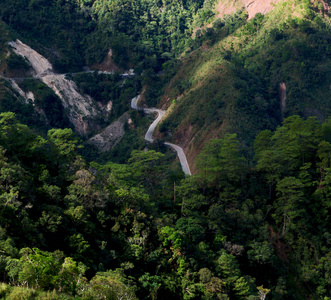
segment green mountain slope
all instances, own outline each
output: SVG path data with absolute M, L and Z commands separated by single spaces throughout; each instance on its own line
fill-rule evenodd
M 331 191 L 330 52 L 330 20 L 325 1 L 281 1 L 265 16 L 258 14 L 247 22 L 250 13 L 240 7 L 248 1 L 95 0 L 3 0 L 0 11 L 4 23 L 0 23 L 0 67 L 3 75 L 28 77 L 29 64 L 21 57 L 9 53 L 8 41 L 18 37 L 41 52 L 55 64 L 59 72 L 80 70 L 86 64 L 99 64 L 113 48 L 113 60 L 122 67 L 136 67 L 137 76 L 126 80 L 118 75 L 83 72 L 66 75 L 75 79 L 80 89 L 94 97 L 102 105 L 111 98 L 120 100 L 113 107 L 113 113 L 123 114 L 126 103 L 141 90 L 146 104 L 169 108 L 157 137 L 175 141 L 185 147 L 198 174 L 185 178 L 179 170 L 171 167 L 169 156 L 152 150 L 139 140 L 148 124 L 141 111 L 132 112 L 131 130 L 123 144 L 113 151 L 113 155 L 105 154 L 106 163 L 86 162 L 80 152 L 82 146 L 71 129 L 50 129 L 43 137 L 25 124 L 41 130 L 31 102 L 25 104 L 6 79 L 0 78 L 0 111 L 15 111 L 0 114 L 0 276 L 0 299 L 134 299 L 183 300 L 330 299 L 331 295 L 331 229 L 330 225 Z M 63 113 L 52 92 L 34 78 L 21 82 L 22 91 L 33 91 L 44 109 L 53 113 L 53 126 L 66 126 L 65 120 L 56 118 Z M 240 10 L 208 25 L 216 12 L 211 8 L 220 4 Z M 160 142 L 147 146 L 166 152 Z M 87 149 L 85 158 L 98 155 Z M 142 151 L 130 151 L 135 147 L 141 147 Z
M 215 22 L 212 28 L 207 28 L 200 38 L 196 38 L 195 43 L 191 49 L 201 44 L 197 50 L 191 51 L 181 59 L 181 66 L 166 89 L 161 104 L 172 109 L 160 129 L 164 132 L 171 131 L 175 141 L 185 146 L 188 151 L 192 161 L 209 138 L 222 137 L 227 132 L 235 132 L 246 145 L 251 145 L 252 140 L 261 129 L 275 129 L 285 117 L 294 114 L 309 116 L 316 115 L 321 121 L 329 116 L 331 107 L 330 72 L 331 57 L 330 46 L 330 19 L 328 13 L 321 10 L 317 2 L 301 1 L 281 1 L 272 11 L 265 15 L 257 14 L 254 19 L 245 22 L 246 15 L 240 11 Z M 281 83 L 283 88 L 283 104 L 281 100 Z
M 126 68 L 133 65 L 143 68 L 160 66 L 160 62 L 181 53 L 190 37 L 195 27 L 201 25 L 211 19 L 214 14 L 212 10 L 215 0 L 183 1 L 147 1 L 109 0 L 105 1 L 93 0 L 84 1 L 78 0 L 63 1 L 59 0 L 44 1 L 4 0 L 0 9 L 0 14 L 3 20 L 13 29 L 29 40 L 42 54 L 51 59 L 56 68 L 62 72 L 69 69 L 74 70 L 87 64 L 91 65 L 102 62 L 111 47 L 113 57 L 119 65 Z
M 5 1 L 0 11 L 3 20 L 42 53 L 51 60 L 59 71 L 78 70 L 85 65 L 100 66 L 111 49 L 108 63 L 119 70 L 117 66 L 134 67 L 138 75 L 135 91 L 143 85 L 145 100 L 148 105 L 159 105 L 170 110 L 160 127 L 159 138 L 170 139 L 183 146 L 188 154 L 191 164 L 195 165 L 195 158 L 209 139 L 224 136 L 225 132 L 236 133 L 249 152 L 254 138 L 262 129 L 275 129 L 288 115 L 317 116 L 322 122 L 330 113 L 330 91 L 329 87 L 330 65 L 329 32 L 330 22 L 327 1 L 277 1 L 272 10 L 265 15 L 259 13 L 252 19 L 246 20 L 254 14 L 251 7 L 258 11 L 259 1 L 253 3 L 225 1 L 161 1 L 157 2 L 116 0 L 102 1 L 29 1 Z M 234 13 L 215 20 L 215 16 L 240 8 L 242 5 L 247 6 Z M 270 9 L 272 5 L 268 0 L 260 10 Z M 206 25 L 214 19 L 212 26 Z M 37 17 L 31 19 L 31 12 Z M 127 101 L 122 99 L 119 106 Z M 47 19 L 46 26 L 41 25 Z M 98 81 L 95 85 L 103 86 Z

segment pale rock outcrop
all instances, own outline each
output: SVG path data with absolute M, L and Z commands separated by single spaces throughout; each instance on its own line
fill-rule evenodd
M 22 90 L 19 86 L 13 79 L 9 79 L 9 81 L 13 89 L 18 92 L 19 95 L 23 97 L 26 103 L 28 103 L 28 100 L 31 99 L 34 104 L 35 97 L 33 93 L 31 91 L 27 92 L 27 93 Z
M 129 121 L 130 117 L 129 113 L 124 113 L 120 118 L 112 123 L 107 127 L 100 133 L 90 138 L 88 142 L 96 146 L 100 152 L 105 152 L 111 150 L 121 139 L 124 135 L 125 131 L 123 126 Z
M 79 93 L 76 84 L 72 81 L 65 78 L 65 75 L 61 74 L 55 74 L 52 65 L 47 59 L 31 48 L 20 41 L 16 40 L 9 43 L 15 53 L 24 57 L 28 60 L 33 69 L 33 76 L 40 79 L 56 93 L 61 100 L 64 108 L 67 108 L 69 112 L 69 119 L 74 126 L 76 132 L 82 135 L 86 135 L 88 133 L 90 125 L 87 120 L 92 119 L 97 116 L 98 112 L 95 108 L 96 106 L 91 97 Z

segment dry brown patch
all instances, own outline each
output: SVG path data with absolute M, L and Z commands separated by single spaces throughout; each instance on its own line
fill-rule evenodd
M 220 138 L 226 126 L 225 119 L 221 126 L 215 126 L 217 125 L 197 129 L 187 122 L 183 122 L 176 131 L 174 135 L 174 143 L 182 147 L 186 155 L 192 174 L 199 173 L 196 164 L 196 158 L 202 151 L 207 142 L 212 139 Z
M 94 70 L 98 70 L 106 72 L 119 72 L 124 71 L 115 64 L 112 58 L 112 49 L 110 49 L 107 55 L 104 59 L 100 64 L 94 64 L 90 67 Z
M 322 0 L 315 0 L 312 2 L 316 5 L 318 5 L 320 2 L 323 6 L 323 10 L 326 12 L 330 11 L 330 6 L 326 1 Z
M 282 0 L 244 0 L 244 3 L 245 7 L 249 14 L 249 19 L 254 17 L 257 13 L 261 13 L 263 14 L 267 13 L 273 9 L 274 7 L 273 3 L 274 4 L 276 4 Z
M 225 15 L 234 13 L 236 11 L 239 9 L 240 9 L 240 3 L 239 6 L 237 1 L 232 1 L 231 3 L 227 2 L 227 3 L 222 0 L 220 0 L 216 6 L 216 10 L 218 13 L 216 16 L 216 17 L 221 18 Z
M 281 82 L 279 87 L 280 99 L 280 105 L 281 109 L 282 119 L 284 119 L 284 114 L 286 107 L 286 85 L 283 81 L 282 84 Z
M 276 251 L 276 253 L 280 260 L 286 263 L 287 263 L 289 259 L 288 256 L 290 250 L 288 246 L 282 242 L 278 233 L 274 231 L 273 227 L 271 226 L 269 226 L 269 239 L 270 241 L 273 245 Z
M 253 18 L 257 13 L 261 13 L 264 14 L 270 11 L 274 8 L 274 5 L 283 0 L 242 0 L 238 1 L 224 2 L 224 0 L 220 0 L 216 7 L 218 13 L 217 17 L 221 18 L 222 17 L 227 14 L 229 14 L 234 13 L 234 12 L 244 6 L 249 15 L 249 19 Z

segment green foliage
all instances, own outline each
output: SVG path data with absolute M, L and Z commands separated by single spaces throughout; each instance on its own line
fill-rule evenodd
M 0 13 L 2 20 L 9 25 L 12 29 L 46 47 L 54 47 L 53 50 L 57 50 L 61 55 L 54 55 L 52 51 L 47 51 L 49 56 L 51 57 L 56 68 L 62 71 L 68 68 L 76 68 L 84 65 L 83 55 L 85 47 L 80 47 L 85 45 L 86 36 L 95 29 L 95 24 L 93 23 L 88 9 L 83 4 L 80 8 L 78 1 L 70 1 L 64 2 L 60 0 L 48 1 L 38 1 L 32 0 L 28 1 L 16 0 L 14 1 L 4 1 L 1 6 Z M 29 18 L 32 13 L 35 18 Z
M 49 142 L 50 140 L 53 144 L 55 149 L 54 150 L 59 157 L 73 158 L 75 154 L 76 149 L 81 146 L 77 146 L 78 141 L 75 137 L 73 132 L 71 129 L 65 128 L 67 129 L 52 129 L 48 131 L 48 135 L 47 135 Z
M 45 1 L 40 2 L 32 0 L 28 1 L 17 0 L 13 1 L 5 1 L 0 10 L 0 14 L 4 22 L 30 39 L 35 41 L 42 46 L 47 46 L 57 51 L 58 55 L 44 49 L 52 60 L 56 68 L 62 71 L 69 69 L 76 69 L 87 64 L 91 65 L 103 61 L 110 48 L 112 49 L 112 59 L 122 67 L 127 68 L 133 63 L 138 64 L 145 69 L 159 67 L 165 60 L 174 55 L 179 55 L 185 48 L 195 27 L 204 25 L 212 20 L 214 14 L 213 7 L 216 1 L 212 0 L 186 1 L 161 1 L 157 2 L 140 0 L 134 2 L 125 0 L 93 1 L 69 1 L 65 3 L 61 0 Z M 28 18 L 33 11 L 35 18 Z M 156 59 L 156 54 L 163 57 L 163 59 Z
M 275 6 L 274 10 L 265 15 L 258 14 L 248 21 L 238 12 L 231 16 L 227 16 L 215 22 L 213 34 L 197 30 L 196 46 L 192 46 L 187 56 L 183 60 L 182 66 L 166 89 L 166 97 L 177 100 L 176 105 L 167 117 L 162 128 L 163 132 L 180 133 L 189 126 L 193 126 L 191 138 L 195 137 L 194 149 L 199 153 L 207 135 L 222 137 L 227 133 L 236 133 L 243 144 L 249 148 L 257 133 L 266 129 L 275 130 L 285 117 L 296 114 L 307 117 L 315 115 L 320 122 L 328 117 L 330 108 L 326 100 L 330 95 L 330 87 L 321 83 L 329 74 L 330 57 L 327 44 L 320 36 L 329 36 L 329 14 L 322 15 L 309 3 L 300 8 L 300 2 L 288 1 Z M 279 84 L 286 84 L 286 100 L 285 107 L 280 105 Z M 184 89 L 177 89 L 184 86 L 185 82 L 191 82 L 193 86 Z M 231 23 L 238 27 L 231 30 Z
M 172 247 L 173 250 L 178 252 L 181 248 L 183 243 L 181 234 L 173 228 L 167 226 L 160 229 L 160 237 L 163 244 L 163 246 L 169 246 L 169 243 L 171 243 Z
M 11 53 L 7 59 L 6 61 L 9 71 L 13 71 L 18 70 L 28 71 L 30 68 L 30 66 L 26 59 L 25 59 L 21 56 L 14 53 Z
M 145 273 L 144 275 L 139 278 L 139 280 L 144 288 L 148 290 L 150 293 L 150 298 L 154 300 L 155 299 L 157 299 L 157 292 L 161 285 L 161 281 L 159 276 L 152 276 L 148 273 Z
M 206 146 L 204 150 L 200 156 L 200 160 L 199 169 L 201 170 L 201 174 L 205 173 L 207 177 L 203 179 L 205 179 L 207 183 L 220 187 L 228 184 L 231 182 L 237 183 L 243 175 L 245 158 L 240 155 L 240 145 L 237 139 L 236 134 L 227 134 L 224 139 L 212 140 Z M 223 176 L 223 182 L 221 181 Z M 216 179 L 218 182 L 215 183 Z
M 129 279 L 128 281 L 122 270 L 118 269 L 115 271 L 110 271 L 97 273 L 97 275 L 91 279 L 89 289 L 82 294 L 82 299 L 117 299 L 121 298 L 126 299 L 136 299 L 135 292 L 136 288 Z
M 12 287 L 6 284 L 2 283 L 1 282 L 0 289 L 0 295 L 2 299 L 15 300 L 66 300 L 77 299 L 77 298 L 64 294 L 59 294 L 54 291 L 52 292 L 44 292 L 32 289 L 29 289 L 21 287 Z
M 76 68 L 102 60 L 111 47 L 113 51 L 113 59 L 125 67 L 137 66 L 139 80 L 122 80 L 118 75 L 76 74 L 76 81 L 81 89 L 103 104 L 114 101 L 113 117 L 119 116 L 128 98 L 136 94 L 140 88 L 139 79 L 146 86 L 146 103 L 155 103 L 164 84 L 176 74 L 168 91 L 170 103 L 174 98 L 172 115 L 162 124 L 162 131 L 167 132 L 180 124 L 184 113 L 187 123 L 203 129 L 201 135 L 193 128 L 195 146 L 204 144 L 208 137 L 222 136 L 207 143 L 197 162 L 199 174 L 179 182 L 180 177 L 167 169 L 166 156 L 154 150 L 127 152 L 128 162 L 87 163 L 78 155 L 79 143 L 71 129 L 51 129 L 45 138 L 40 137 L 9 112 L 0 114 L 0 270 L 3 280 L 13 286 L 0 285 L 0 296 L 9 299 L 102 299 L 251 299 L 271 297 L 277 299 L 330 298 L 330 198 L 331 192 L 330 121 L 320 123 L 329 113 L 329 84 L 325 80 L 329 73 L 328 19 L 314 11 L 309 1 L 302 2 L 302 17 L 272 22 L 271 16 L 259 14 L 248 22 L 246 12 L 240 11 L 214 23 L 213 28 L 197 31 L 195 41 L 189 41 L 196 25 L 202 26 L 212 18 L 213 1 L 38 1 L 5 1 L 0 9 L 1 17 L 15 29 L 43 44 L 59 69 Z M 43 86 L 27 80 L 23 85 L 26 90 L 34 86 L 41 96 L 35 102 L 54 115 L 52 126 L 65 127 L 59 121 L 58 99 Z M 278 91 L 280 82 L 286 82 L 287 106 L 280 109 Z M 189 52 L 205 45 L 179 62 L 171 60 L 187 48 Z M 277 127 L 286 116 L 296 113 L 307 116 L 315 114 L 315 107 L 320 119 L 294 116 L 285 119 L 282 126 Z M 265 129 L 255 139 L 255 154 L 249 147 L 254 137 L 261 129 Z M 6 63 L 26 68 L 22 62 L 16 62 L 14 56 Z M 4 95 L 1 105 L 5 109 L 11 100 Z M 202 138 L 204 128 L 210 129 L 210 135 Z M 285 10 L 292 3 L 283 1 Z M 55 42 L 50 53 L 46 48 Z M 162 64 L 163 74 L 157 74 Z
M 46 116 L 48 122 L 48 126 L 52 128 L 63 128 L 70 127 L 70 123 L 66 112 L 59 97 L 47 86 L 39 80 L 35 79 L 25 79 L 20 85 L 22 89 L 26 92 L 32 92 L 35 97 L 34 103 L 38 108 L 42 109 Z
M 285 235 L 289 229 L 289 228 L 293 227 L 291 223 L 295 221 L 299 217 L 304 219 L 303 211 L 304 211 L 301 207 L 304 200 L 303 197 L 304 195 L 302 191 L 303 186 L 302 182 L 298 179 L 293 177 L 286 177 L 278 182 L 276 190 L 278 191 L 279 196 L 277 208 L 274 217 L 278 225 L 282 224 L 282 235 Z
M 27 159 L 32 157 L 34 153 L 38 153 L 41 149 L 47 142 L 41 137 L 37 135 L 25 125 L 19 123 L 16 119 L 14 113 L 8 112 L 6 113 L 0 113 L 0 145 L 4 146 L 6 150 L 9 154 L 22 160 Z
M 98 20 L 100 26 L 98 29 L 105 35 L 111 35 L 110 42 L 115 60 L 119 62 L 124 66 L 127 61 L 127 57 L 138 61 L 143 55 L 145 59 L 143 63 L 150 66 L 143 68 L 154 67 L 151 65 L 154 53 L 163 54 L 163 58 L 167 57 L 166 53 L 179 55 L 183 50 L 185 45 L 193 31 L 194 23 L 202 25 L 212 17 L 212 8 L 214 1 L 161 1 L 157 2 L 149 1 L 142 1 L 112 0 L 104 2 L 99 0 L 94 2 L 93 7 L 93 17 Z M 130 48 L 135 49 L 136 53 L 129 51 Z M 122 46 L 124 41 L 125 47 Z
M 217 270 L 221 278 L 227 278 L 229 283 L 232 283 L 237 280 L 239 275 L 240 275 L 240 271 L 238 269 L 238 264 L 234 256 L 229 254 L 224 251 L 222 251 L 222 252 L 218 259 L 217 260 Z
M 274 253 L 273 249 L 271 245 L 265 241 L 263 242 L 253 242 L 250 246 L 253 248 L 247 252 L 248 257 L 250 261 L 255 262 L 259 264 L 264 264 L 271 263 L 273 258 Z
M 270 290 L 275 299 L 287 299 L 289 294 L 310 294 L 308 290 L 298 290 L 291 280 L 294 275 L 319 295 L 327 298 L 329 287 L 329 254 L 330 235 L 328 226 L 330 182 L 329 135 L 331 131 L 330 121 L 320 124 L 313 118 L 289 117 L 275 132 L 263 131 L 255 141 L 256 161 L 249 162 L 242 154 L 235 135 L 227 135 L 221 140 L 214 140 L 207 145 L 200 159 L 202 168 L 198 176 L 189 177 L 173 185 L 173 176 L 165 170 L 164 155 L 155 151 L 134 151 L 126 165 L 109 162 L 104 165 L 88 164 L 75 152 L 80 145 L 70 129 L 55 129 L 50 131 L 46 140 L 33 133 L 28 127 L 20 124 L 12 113 L 1 114 L 0 127 L 2 149 L 0 157 L 0 223 L 0 271 L 8 283 L 29 287 L 28 291 L 5 286 L 1 291 L 7 298 L 27 297 L 33 299 L 40 297 L 91 299 L 106 297 L 114 300 L 118 297 L 155 299 L 168 295 L 180 299 L 237 299 L 262 297 Z M 55 290 L 54 294 L 40 292 Z M 84 279 L 85 271 L 91 280 Z M 315 228 L 319 228 L 320 234 L 315 234 Z M 15 139 L 23 133 L 25 138 Z M 35 248 L 25 247 L 33 243 Z
M 77 292 L 79 283 L 85 271 L 84 266 L 77 266 L 77 263 L 70 258 L 71 257 L 64 258 L 62 253 L 58 251 L 53 253 L 50 253 L 36 249 L 24 248 L 20 250 L 21 257 L 18 264 L 17 280 L 21 285 L 36 289 L 51 290 L 56 289 L 63 292 L 75 295 Z M 12 267 L 12 263 L 9 265 L 12 273 Z

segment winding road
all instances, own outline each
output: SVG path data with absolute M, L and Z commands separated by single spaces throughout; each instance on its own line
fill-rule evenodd
M 137 104 L 140 98 L 140 95 L 137 96 L 131 100 L 131 107 L 136 110 L 142 110 L 146 113 L 148 114 L 157 113 L 158 115 L 157 117 L 148 129 L 145 135 L 145 140 L 152 143 L 154 140 L 152 136 L 155 129 L 157 125 L 165 114 L 165 111 L 163 110 L 158 109 L 154 108 L 143 108 L 138 106 Z M 171 143 L 165 142 L 164 144 L 174 149 L 177 153 L 178 157 L 180 161 L 183 172 L 187 175 L 191 175 L 191 173 L 187 160 L 186 156 L 182 148 L 179 146 Z
M 54 73 L 52 64 L 43 56 L 19 40 L 8 42 L 16 54 L 23 57 L 29 61 L 34 71 L 32 77 L 40 79 L 58 95 L 62 102 L 64 108 L 70 108 L 69 119 L 74 126 L 76 131 L 84 136 L 87 133 L 89 124 L 82 120 L 87 116 L 92 117 L 96 116 L 98 112 L 95 108 L 91 97 L 79 93 L 76 84 L 72 81 L 67 79 L 65 74 L 58 74 Z M 138 103 L 140 96 L 137 96 L 131 100 L 131 108 L 138 110 L 143 110 L 145 113 L 150 114 L 157 113 L 158 115 L 147 131 L 145 136 L 145 140 L 151 143 L 154 141 L 153 136 L 153 132 L 164 115 L 165 115 L 165 111 L 154 108 L 146 108 L 138 107 L 137 103 Z M 164 144 L 172 148 L 177 152 L 183 171 L 186 175 L 191 175 L 190 169 L 183 149 L 177 145 L 169 143 Z M 13 79 L 11 82 L 14 89 L 20 93 L 20 95 L 27 99 L 34 99 L 34 95 L 32 93 L 28 94 L 24 93 Z M 130 71 L 121 75 L 123 77 L 133 76 L 135 74 L 131 70 Z M 98 72 L 100 73 L 111 74 L 108 72 Z M 85 72 L 92 72 L 90 69 Z

